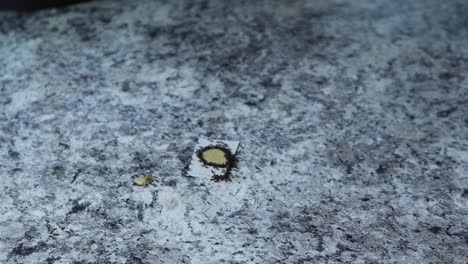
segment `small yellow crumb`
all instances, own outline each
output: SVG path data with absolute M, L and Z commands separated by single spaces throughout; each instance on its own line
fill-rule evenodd
M 152 176 L 147 176 L 147 175 L 145 176 L 141 176 L 137 177 L 134 179 L 134 183 L 139 186 L 147 186 L 153 183 L 154 179 Z

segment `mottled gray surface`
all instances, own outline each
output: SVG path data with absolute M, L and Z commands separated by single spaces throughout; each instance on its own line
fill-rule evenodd
M 468 255 L 468 2 L 464 0 L 254 1 L 105 1 L 31 14 L 0 13 L 0 263 L 339 263 L 467 263 Z M 198 137 L 242 140 L 238 169 L 231 183 L 184 177 L 182 173 Z M 148 188 L 132 186 L 133 175 L 152 174 L 160 180 Z

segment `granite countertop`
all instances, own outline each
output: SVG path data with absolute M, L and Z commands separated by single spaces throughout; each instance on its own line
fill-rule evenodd
M 2 12 L 0 20 L 0 263 L 129 263 L 468 263 L 468 2 L 464 0 L 404 0 L 194 1 L 106 0 L 28 14 Z M 188 177 L 183 174 L 198 138 L 240 140 L 239 161 L 232 182 L 213 182 L 208 179 Z M 153 175 L 158 181 L 144 188 L 133 184 L 133 176 Z

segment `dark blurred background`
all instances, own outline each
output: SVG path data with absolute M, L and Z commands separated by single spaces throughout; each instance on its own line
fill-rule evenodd
M 32 11 L 41 9 L 46 8 L 63 6 L 80 2 L 85 2 L 90 0 L 32 0 L 0 0 L 0 10 L 9 10 L 28 11 Z

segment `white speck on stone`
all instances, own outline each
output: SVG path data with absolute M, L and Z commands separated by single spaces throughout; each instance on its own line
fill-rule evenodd
M 135 187 L 133 192 L 130 197 L 132 201 L 140 202 L 146 205 L 152 204 L 151 203 L 153 199 L 153 195 L 151 191 L 151 189 L 147 188 Z

